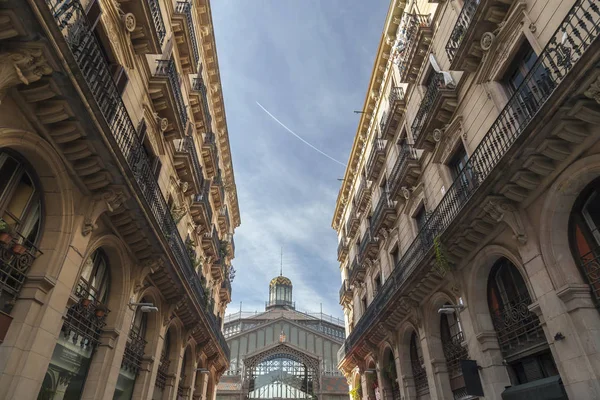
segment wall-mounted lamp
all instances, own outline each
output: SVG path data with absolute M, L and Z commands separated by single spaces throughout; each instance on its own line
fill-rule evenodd
M 454 314 L 458 311 L 459 312 L 463 310 L 464 309 L 464 305 L 460 304 L 461 305 L 445 305 L 441 307 L 438 311 L 439 314 Z
M 134 310 L 134 307 L 140 307 L 140 310 L 145 313 L 152 312 L 159 312 L 158 307 L 154 306 L 154 304 L 152 303 L 136 303 L 130 302 L 128 305 L 130 309 Z
M 197 368 L 194 370 L 202 374 L 209 374 L 209 370 L 205 368 Z

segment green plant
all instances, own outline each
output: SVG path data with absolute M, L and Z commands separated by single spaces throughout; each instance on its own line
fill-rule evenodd
M 349 395 L 351 396 L 352 400 L 360 400 L 362 396 L 362 390 L 360 381 L 359 379 L 358 383 L 355 388 L 354 388 L 349 391 Z
M 220 256 L 223 260 L 224 259 L 229 256 L 228 242 L 226 241 L 221 241 L 220 244 L 220 248 L 219 250 Z
M 450 270 L 450 266 L 446 256 L 446 250 L 439 236 L 436 236 L 434 239 L 435 263 L 438 273 L 443 276 Z
M 2 219 L 0 219 L 0 232 L 7 232 L 11 229 L 10 228 L 7 222 Z

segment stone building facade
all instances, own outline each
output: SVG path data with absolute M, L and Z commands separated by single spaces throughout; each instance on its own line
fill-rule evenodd
M 347 381 L 337 368 L 337 355 L 345 336 L 343 320 L 320 313 L 311 313 L 298 311 L 292 296 L 293 284 L 287 277 L 277 276 L 269 283 L 269 298 L 265 305 L 265 312 L 239 312 L 226 316 L 223 329 L 228 344 L 231 350 L 230 367 L 220 381 L 217 389 L 217 400 L 264 399 L 306 399 L 337 400 L 347 399 L 348 393 Z
M 233 234 L 240 220 L 209 0 L 9 0 L 0 2 L 0 316 L 0 399 L 213 399 L 219 378 L 229 366 L 229 350 L 221 330 L 225 309 L 230 300 L 234 247 Z
M 360 120 L 332 223 L 339 237 L 338 255 L 342 279 L 340 302 L 344 308 L 347 337 L 339 353 L 339 366 L 351 384 L 353 398 L 418 399 L 522 399 L 527 398 L 600 399 L 599 225 L 600 189 L 600 5 L 597 0 L 441 0 L 393 0 L 390 4 Z

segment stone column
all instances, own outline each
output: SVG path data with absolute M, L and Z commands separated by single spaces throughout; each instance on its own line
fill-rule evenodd
M 208 381 L 208 373 L 201 373 L 199 370 L 196 375 L 194 390 L 193 395 L 193 400 L 206 400 L 206 393 Z
M 183 361 L 183 357 L 185 353 L 185 344 L 178 353 L 176 358 L 171 363 L 169 369 L 169 373 L 163 393 L 162 400 L 176 400 L 177 396 L 177 390 L 179 382 L 180 377 L 181 365 Z
M 440 366 L 439 360 L 433 359 L 429 346 L 429 339 L 421 327 L 418 333 L 419 340 L 427 377 L 427 381 L 429 389 L 429 395 L 431 400 L 444 400 L 443 393 L 440 393 L 436 385 L 436 375 L 441 373 L 447 377 L 447 371 L 444 364 Z
M 428 369 L 428 379 L 430 387 L 431 399 L 444 399 L 453 397 L 449 377 L 446 360 L 444 354 L 441 340 L 439 332 L 429 332 L 422 341 L 422 346 L 424 357 L 426 352 L 429 360 L 425 365 L 430 365 L 430 369 Z

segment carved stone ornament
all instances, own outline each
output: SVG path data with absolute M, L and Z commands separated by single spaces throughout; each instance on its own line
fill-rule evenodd
M 168 119 L 166 118 L 159 118 L 159 128 L 161 132 L 165 132 L 167 130 L 168 126 Z
M 515 207 L 513 203 L 501 196 L 489 196 L 483 206 L 483 208 L 496 222 L 505 221 L 513 231 L 515 240 L 516 238 L 521 244 L 525 244 L 527 241 L 527 236 L 522 219 L 517 208 Z
M 22 83 L 28 85 L 41 79 L 43 75 L 50 75 L 53 71 L 44 56 L 41 48 L 35 48 L 23 47 L 14 51 L 0 53 L 0 104 L 7 90 Z
M 127 32 L 132 33 L 135 31 L 136 25 L 136 19 L 134 14 L 130 13 L 126 13 L 121 16 L 123 23 L 124 27 Z
M 440 142 L 441 138 L 442 138 L 443 132 L 441 129 L 434 129 L 433 134 L 433 138 L 436 143 L 439 142 Z
M 95 195 L 89 206 L 83 221 L 81 233 L 82 232 L 83 237 L 89 235 L 97 226 L 96 222 L 102 213 L 106 212 L 112 212 L 121 206 L 129 197 L 129 195 L 124 187 L 118 186 L 109 186 L 107 189 L 100 193 Z
M 409 199 L 411 194 L 410 195 L 410 190 L 405 186 L 404 186 L 400 188 L 402 195 L 407 201 Z
M 490 49 L 496 37 L 494 33 L 490 32 L 485 32 L 482 36 L 480 42 L 480 43 L 482 50 L 487 51 Z
M 584 93 L 585 96 L 596 101 L 596 102 L 600 104 L 600 77 L 598 77 L 595 82 L 592 83 Z
M 189 187 L 189 183 L 185 181 L 181 181 L 180 184 L 181 191 L 185 193 L 188 189 Z

